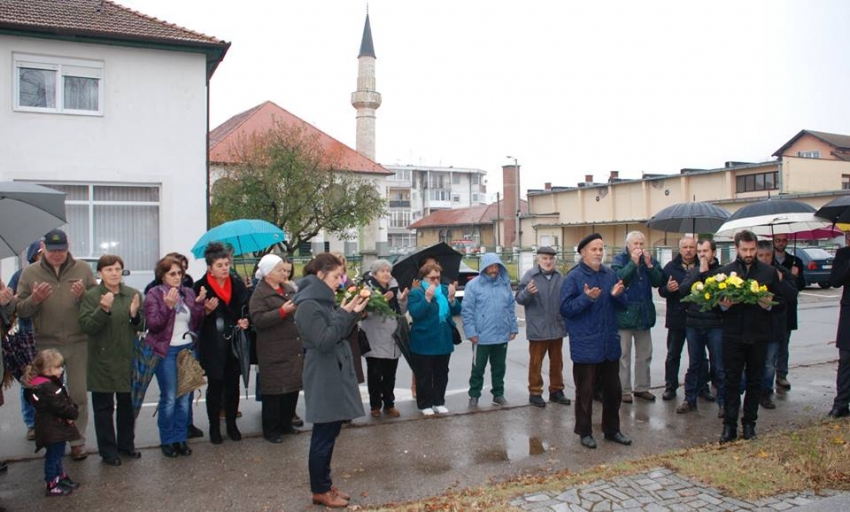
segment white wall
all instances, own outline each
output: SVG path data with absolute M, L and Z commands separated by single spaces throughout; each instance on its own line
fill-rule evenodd
M 190 249 L 206 229 L 206 57 L 201 54 L 129 48 L 15 37 L 0 35 L 0 132 L 0 180 L 22 179 L 43 181 L 160 184 L 160 252 L 180 251 L 191 258 Z M 102 116 L 85 116 L 13 112 L 13 52 L 104 61 L 104 104 Z M 198 278 L 205 269 L 203 261 L 191 262 L 190 272 Z M 8 259 L 3 270 L 15 263 Z

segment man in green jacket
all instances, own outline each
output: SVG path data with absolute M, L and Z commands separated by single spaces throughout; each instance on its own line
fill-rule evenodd
M 51 348 L 58 350 L 65 358 L 65 372 L 70 396 L 79 407 L 79 417 L 76 422 L 82 438 L 71 442 L 73 460 L 86 459 L 85 434 L 88 421 L 88 401 L 86 389 L 87 351 L 87 338 L 80 327 L 79 312 L 81 300 L 86 290 L 97 285 L 90 267 L 86 262 L 74 260 L 69 251 L 68 237 L 64 231 L 57 229 L 46 234 L 42 243 L 44 255 L 38 263 L 26 267 L 22 273 L 18 286 L 17 312 L 19 317 L 32 319 L 35 339 L 39 350 Z

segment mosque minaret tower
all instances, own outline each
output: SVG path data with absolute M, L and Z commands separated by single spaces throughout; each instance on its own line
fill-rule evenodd
M 358 59 L 358 67 L 357 90 L 351 94 L 351 104 L 357 111 L 356 117 L 357 121 L 356 132 L 356 151 L 371 159 L 376 160 L 375 148 L 376 144 L 376 111 L 381 105 L 381 94 L 376 91 L 375 63 L 376 59 L 370 25 L 369 15 L 367 11 L 364 29 Z

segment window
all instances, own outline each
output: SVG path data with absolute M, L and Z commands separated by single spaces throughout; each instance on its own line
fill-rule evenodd
M 103 81 L 104 67 L 103 62 L 19 54 L 14 54 L 15 71 L 14 92 L 14 110 L 30 112 L 60 113 L 86 115 L 103 115 Z
M 844 190 L 850 190 L 850 175 L 846 174 L 843 174 L 841 178 L 841 189 Z
M 411 214 L 410 210 L 390 210 L 390 227 L 395 228 L 407 228 L 411 223 Z
M 479 184 L 480 176 L 477 174 L 474 173 L 470 174 L 470 183 L 473 185 L 477 185 Z
M 129 186 L 107 185 L 39 183 L 46 186 L 66 193 L 66 214 L 68 222 L 65 228 L 70 239 L 72 254 L 76 256 L 99 256 L 105 254 L 115 254 L 121 256 L 127 269 L 133 270 L 152 271 L 160 257 L 159 240 L 159 212 L 160 190 L 158 186 L 133 185 Z
M 816 159 L 820 158 L 820 152 L 818 151 L 798 151 L 797 154 L 798 157 L 807 158 L 811 158 Z
M 456 194 L 455 193 L 452 197 L 452 201 L 455 203 L 460 203 L 460 195 Z
M 411 181 L 411 170 L 403 169 L 405 170 L 396 170 L 394 175 L 388 177 L 387 180 L 390 181 Z
M 774 190 L 778 189 L 779 185 L 778 170 L 772 172 L 755 174 L 741 175 L 737 176 L 736 181 L 736 192 L 740 193 L 767 190 Z
M 447 201 L 445 202 L 451 201 L 451 194 L 449 190 L 440 190 L 432 189 L 429 191 L 430 199 L 433 201 Z
M 479 202 L 479 194 L 477 193 L 473 193 L 472 196 L 471 200 L 474 204 L 475 203 Z
M 457 185 L 459 185 L 461 182 L 461 175 L 458 173 L 453 173 L 452 176 L 452 184 Z

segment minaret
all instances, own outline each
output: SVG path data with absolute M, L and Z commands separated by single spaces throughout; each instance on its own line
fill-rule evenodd
M 357 90 L 351 94 L 351 104 L 357 111 L 356 151 L 373 160 L 376 160 L 375 148 L 376 110 L 381 106 L 381 95 L 376 90 L 375 65 L 376 60 L 371 31 L 368 10 L 366 18 L 358 60 L 358 67 Z

